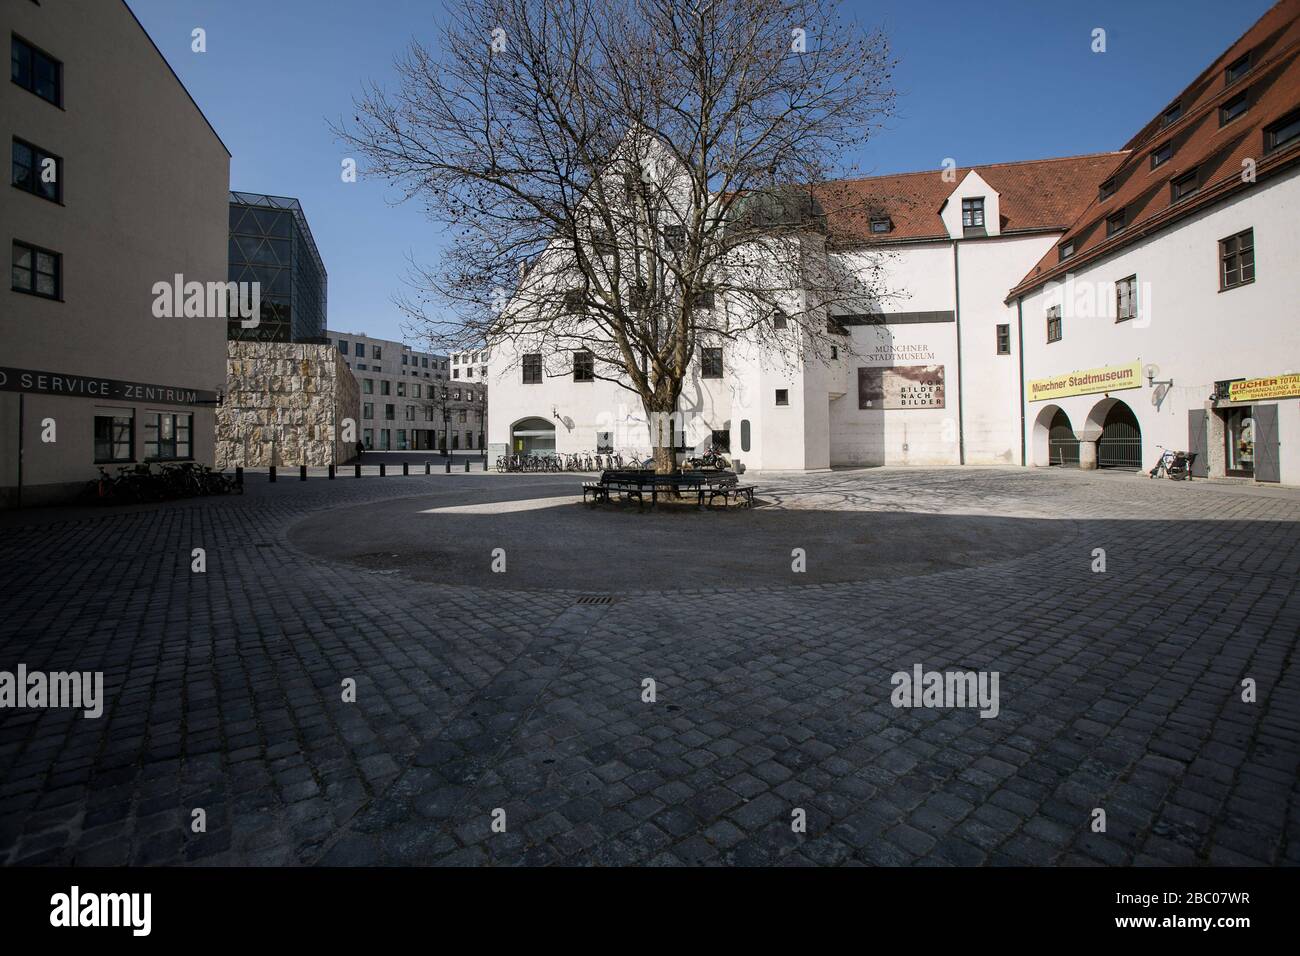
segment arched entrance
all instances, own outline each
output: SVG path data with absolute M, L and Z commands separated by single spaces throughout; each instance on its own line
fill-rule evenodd
M 1040 411 L 1036 418 L 1033 433 L 1033 452 L 1032 463 L 1036 466 L 1079 466 L 1079 443 L 1068 415 L 1058 405 L 1048 405 Z
M 515 423 L 511 429 L 511 453 L 525 455 L 553 455 L 555 451 L 555 427 L 553 423 L 545 419 L 535 417 L 523 419 Z
M 1097 464 L 1099 468 L 1139 470 L 1142 466 L 1141 432 L 1139 423 L 1132 409 L 1124 401 L 1108 398 L 1094 406 L 1088 417 L 1089 424 L 1100 428 L 1097 452 Z

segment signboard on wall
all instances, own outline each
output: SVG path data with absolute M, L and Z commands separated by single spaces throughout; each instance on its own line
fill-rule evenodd
M 0 391 L 13 391 L 69 397 L 88 398 L 105 402 L 177 405 L 217 404 L 217 392 L 180 386 L 114 380 L 106 378 L 8 367 L 0 367 Z
M 859 409 L 909 409 L 945 407 L 944 365 L 912 365 L 904 366 L 862 367 L 858 370 Z
M 1262 378 L 1238 380 L 1229 384 L 1229 401 L 1238 402 L 1294 397 L 1300 397 L 1300 374 L 1289 374 Z
M 1103 367 L 1071 372 L 1051 378 L 1034 380 L 1027 382 L 1027 397 L 1030 402 L 1081 395 L 1137 388 L 1141 386 L 1141 363 L 1136 361 L 1127 365 Z

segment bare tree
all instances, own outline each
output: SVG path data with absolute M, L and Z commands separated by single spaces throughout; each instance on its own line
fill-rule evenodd
M 842 224 L 853 222 L 851 193 L 826 186 L 892 108 L 891 64 L 885 39 L 841 17 L 836 0 L 452 0 L 441 42 L 435 50 L 415 42 L 398 64 L 401 88 L 393 94 L 371 85 L 357 101 L 354 121 L 335 130 L 366 158 L 366 173 L 397 183 L 451 231 L 450 247 L 436 267 L 415 267 L 415 294 L 399 302 L 421 334 L 447 347 L 480 342 L 546 356 L 545 375 L 570 374 L 572 352 L 589 352 L 592 376 L 616 382 L 638 395 L 650 421 L 658 468 L 672 468 L 670 426 L 696 346 L 744 343 L 796 362 L 823 355 L 844 336 L 830 316 L 872 299 L 873 276 L 830 255 Z

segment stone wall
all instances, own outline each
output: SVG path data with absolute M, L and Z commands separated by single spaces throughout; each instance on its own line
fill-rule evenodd
M 340 464 L 354 458 L 360 414 L 359 385 L 340 354 L 330 345 L 229 341 L 228 345 L 227 390 L 223 404 L 217 408 L 216 460 L 218 468 Z

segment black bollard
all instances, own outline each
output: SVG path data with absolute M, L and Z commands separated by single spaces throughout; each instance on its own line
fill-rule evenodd
M 335 480 L 335 466 L 332 462 L 328 467 L 328 480 Z
M 467 458 L 464 463 L 464 470 L 467 474 L 470 472 L 470 460 Z
M 243 466 L 237 466 L 235 470 L 235 480 L 237 485 L 241 488 L 243 487 L 244 479 L 244 471 Z
M 359 479 L 362 475 L 362 467 L 359 461 L 355 465 L 354 476 Z
M 307 466 L 304 464 L 300 466 L 300 481 L 307 481 Z
M 430 475 L 430 464 L 427 459 L 424 464 L 425 475 Z
M 276 482 L 276 466 L 269 466 L 268 476 L 270 482 Z
M 409 466 L 407 462 L 403 462 L 402 469 L 403 476 L 409 476 Z
M 379 476 L 384 477 L 386 473 L 386 465 L 382 462 L 379 467 Z
M 449 457 L 445 463 L 445 472 L 450 475 L 451 469 L 451 462 Z

